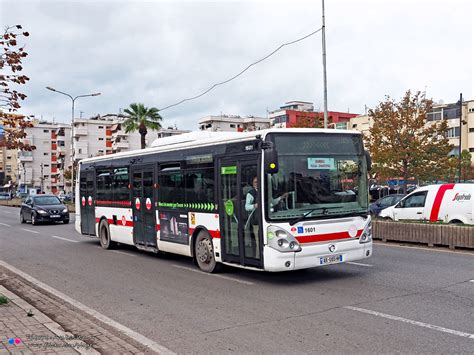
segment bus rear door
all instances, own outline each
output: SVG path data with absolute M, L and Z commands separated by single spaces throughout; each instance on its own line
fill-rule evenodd
M 133 225 L 133 236 L 135 245 L 150 248 L 157 248 L 156 233 L 156 218 L 155 211 L 154 182 L 154 167 L 151 165 L 136 167 L 132 170 L 132 177 L 133 191 L 132 195 Z

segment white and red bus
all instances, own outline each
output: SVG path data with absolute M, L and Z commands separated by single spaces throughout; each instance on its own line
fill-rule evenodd
M 259 131 L 240 133 L 195 132 L 156 140 L 151 148 L 80 160 L 78 183 L 76 190 L 76 229 L 80 234 L 98 237 L 102 248 L 108 249 L 121 244 L 135 245 L 139 249 L 155 252 L 162 251 L 193 257 L 201 270 L 212 273 L 221 264 L 267 271 L 283 271 L 301 269 L 368 258 L 372 253 L 371 221 L 368 211 L 367 171 L 370 159 L 364 150 L 360 133 L 355 131 L 310 129 L 271 129 Z

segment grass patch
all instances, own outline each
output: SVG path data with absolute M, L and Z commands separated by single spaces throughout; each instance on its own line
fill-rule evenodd
M 9 301 L 7 297 L 1 294 L 0 295 L 0 305 L 3 305 L 8 303 Z

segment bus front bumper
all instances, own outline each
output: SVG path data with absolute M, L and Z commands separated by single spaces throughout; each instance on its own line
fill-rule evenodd
M 365 259 L 372 255 L 372 242 L 361 244 L 358 239 L 350 239 L 352 240 L 332 242 L 317 243 L 306 245 L 302 245 L 302 251 L 295 253 L 282 253 L 265 245 L 264 251 L 265 270 L 272 272 L 286 271 L 310 268 L 340 263 Z

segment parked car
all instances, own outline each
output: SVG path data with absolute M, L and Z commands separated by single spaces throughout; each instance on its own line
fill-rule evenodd
M 26 223 L 26 221 L 30 221 L 34 225 L 40 222 L 62 222 L 66 224 L 69 223 L 69 212 L 66 206 L 54 195 L 37 195 L 27 197 L 25 201 L 22 204 L 20 211 L 20 219 L 21 223 Z
M 11 194 L 8 192 L 0 192 L 0 200 L 10 200 L 11 198 Z
M 401 200 L 395 205 L 382 210 L 379 215 L 380 217 L 395 220 L 427 220 L 432 222 L 441 221 L 449 223 L 455 223 L 474 224 L 474 205 L 472 196 L 474 195 L 474 184 L 444 184 L 440 185 L 430 185 L 420 188 L 409 194 Z
M 61 193 L 57 195 L 59 199 L 63 202 L 68 202 L 72 200 L 72 195 L 70 193 L 64 194 L 66 193 Z
M 388 195 L 379 199 L 375 202 L 370 204 L 369 209 L 371 215 L 374 216 L 378 216 L 380 212 L 381 211 L 386 208 L 394 205 L 400 201 L 405 195 L 406 194 L 391 194 L 393 195 Z

